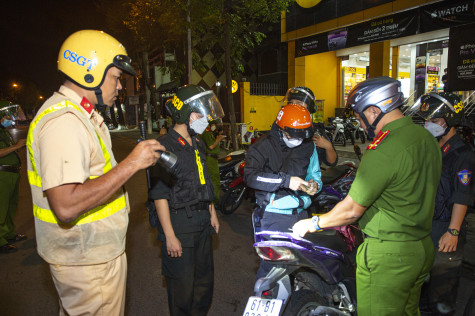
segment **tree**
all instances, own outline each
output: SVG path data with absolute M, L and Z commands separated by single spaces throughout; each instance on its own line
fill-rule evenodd
M 114 8 L 114 16 L 111 21 L 121 34 L 121 39 L 124 38 L 124 26 L 127 34 L 126 47 L 131 47 L 131 55 L 137 55 L 133 58 L 139 62 L 142 75 L 148 62 L 140 54 L 149 51 L 153 48 L 166 47 L 175 51 L 177 58 L 176 66 L 172 71 L 172 78 L 177 79 L 181 83 L 185 83 L 186 46 L 187 30 L 191 28 L 193 40 L 203 49 L 210 49 L 216 43 L 220 43 L 225 49 L 225 66 L 227 95 L 233 147 L 237 149 L 237 137 L 235 113 L 231 89 L 232 76 L 244 70 L 243 63 L 243 54 L 251 50 L 262 41 L 265 36 L 262 30 L 263 25 L 279 21 L 281 14 L 295 0 L 126 0 L 98 0 L 104 3 L 109 3 L 109 8 Z M 198 65 L 200 61 L 194 53 L 193 60 L 194 66 Z M 145 83 L 150 89 L 151 85 L 149 78 L 145 78 Z M 190 19 L 186 20 L 189 12 Z M 116 9 L 121 6 L 121 10 Z
M 209 10 L 207 15 L 203 16 L 201 27 L 195 29 L 198 31 L 204 31 L 202 35 L 209 39 L 209 48 L 213 45 L 213 38 L 221 43 L 225 48 L 226 95 L 229 108 L 229 112 L 231 127 L 232 142 L 234 150 L 238 150 L 236 123 L 234 107 L 231 88 L 232 75 L 238 72 L 243 72 L 244 68 L 242 62 L 244 53 L 251 50 L 263 40 L 265 35 L 262 31 L 262 27 L 267 23 L 273 23 L 279 21 L 282 12 L 285 11 L 293 0 L 204 0 L 198 2 L 202 3 L 202 8 L 206 5 Z

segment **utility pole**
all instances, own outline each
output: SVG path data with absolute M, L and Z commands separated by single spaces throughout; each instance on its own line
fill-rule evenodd
M 191 24 L 190 26 L 191 20 L 191 16 L 190 18 L 191 12 L 191 5 L 190 0 L 188 0 L 187 3 L 187 20 L 188 24 L 187 37 L 187 53 L 188 73 L 188 84 L 192 84 L 192 51 L 191 32 Z

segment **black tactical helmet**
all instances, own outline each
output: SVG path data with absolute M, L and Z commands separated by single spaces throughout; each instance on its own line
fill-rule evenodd
M 202 87 L 197 85 L 193 85 L 186 85 L 179 88 L 173 98 L 166 102 L 165 107 L 175 122 L 181 124 L 186 122 L 192 112 L 201 113 L 210 121 L 219 119 L 223 117 L 224 113 L 220 103 L 214 92 L 210 90 L 206 90 Z
M 294 104 L 299 104 L 298 102 L 292 101 L 293 100 L 304 102 L 306 105 L 307 109 L 311 114 L 316 112 L 315 96 L 311 89 L 301 86 L 289 88 L 287 92 L 284 100 L 280 106 L 284 106 L 291 103 Z
M 384 76 L 371 78 L 356 85 L 349 93 L 346 105 L 347 110 L 352 110 L 357 113 L 360 114 L 370 106 L 378 107 L 384 114 L 393 110 L 400 106 L 403 102 L 403 94 L 400 88 L 401 84 L 398 80 Z
M 461 124 L 464 116 L 464 105 L 460 97 L 451 93 L 443 92 L 439 94 L 430 92 L 420 97 L 420 104 L 418 114 L 419 115 L 426 120 L 430 120 L 436 118 L 444 118 L 449 127 L 456 126 Z

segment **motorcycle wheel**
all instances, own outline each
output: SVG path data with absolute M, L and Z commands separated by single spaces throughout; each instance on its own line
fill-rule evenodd
M 325 301 L 320 295 L 315 292 L 310 290 L 303 289 L 291 293 L 291 297 L 283 316 L 307 316 L 312 315 L 312 311 L 316 309 L 319 306 L 326 306 Z
M 241 184 L 229 189 L 224 195 L 221 202 L 220 203 L 220 212 L 226 215 L 232 214 L 240 205 L 244 197 L 245 189 L 245 185 L 241 183 Z
M 359 133 L 362 145 L 363 144 L 364 144 L 366 139 L 365 134 L 364 132 L 360 131 Z
M 335 144 L 339 144 L 343 146 L 346 146 L 346 139 L 344 133 L 340 132 L 335 136 L 334 142 Z

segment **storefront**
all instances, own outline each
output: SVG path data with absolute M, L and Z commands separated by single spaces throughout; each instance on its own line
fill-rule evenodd
M 415 88 L 416 76 L 420 79 L 424 79 L 424 92 L 441 92 L 444 88 L 442 78 L 447 67 L 448 57 L 448 29 L 446 29 L 418 35 L 405 37 L 390 41 L 391 50 L 389 59 L 392 61 L 394 52 L 398 52 L 396 67 L 397 74 L 393 75 L 393 66 L 391 61 L 389 67 L 389 76 L 396 78 L 401 82 L 401 89 L 407 99 L 413 100 L 415 93 Z M 349 49 L 344 49 L 336 51 L 336 55 L 341 59 L 342 80 L 341 85 L 340 98 L 341 102 L 338 106 L 343 107 L 347 99 L 349 91 L 358 83 L 368 78 L 368 74 L 370 62 L 369 53 L 369 45 L 363 45 Z M 426 50 L 426 55 L 416 57 L 417 51 L 422 47 Z
M 445 1 L 436 2 L 424 1 L 415 1 L 409 5 L 407 1 L 394 1 L 352 14 L 356 16 L 367 16 L 370 10 L 375 18 L 354 21 L 346 19 L 349 23 L 345 24 L 345 16 L 332 20 L 283 34 L 281 39 L 289 43 L 289 85 L 306 85 L 316 92 L 317 99 L 325 99 L 325 118 L 335 115 L 335 109 L 344 106 L 348 93 L 355 85 L 371 76 L 387 75 L 400 80 L 405 97 L 411 100 L 429 91 L 441 91 L 445 88 L 441 80 L 448 65 L 449 31 L 451 27 L 475 22 L 475 9 L 473 0 Z M 303 35 L 312 30 L 323 30 L 332 24 L 333 29 L 308 36 Z

